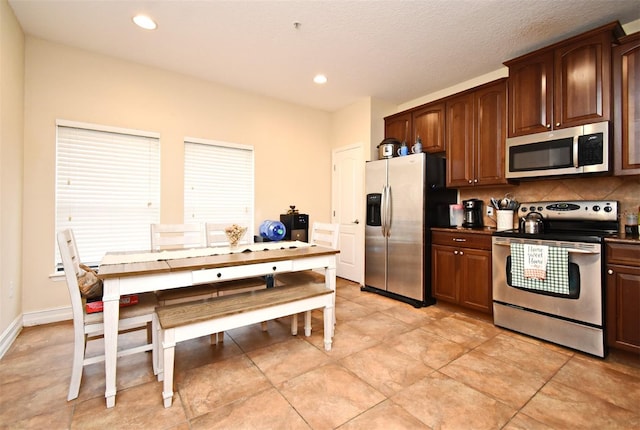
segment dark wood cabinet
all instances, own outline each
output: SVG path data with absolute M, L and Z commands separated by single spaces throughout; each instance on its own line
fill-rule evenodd
M 612 43 L 624 33 L 618 22 L 609 24 L 556 44 L 503 63 L 509 67 L 509 123 L 508 132 L 511 137 L 609 120 L 611 116 L 611 61 Z
M 607 344 L 611 347 L 640 354 L 640 244 L 626 243 L 607 243 L 605 247 L 606 251 L 606 324 Z
M 445 122 L 445 104 L 442 102 L 426 104 L 413 109 L 395 114 L 385 118 L 385 138 L 395 138 L 401 142 L 405 141 L 410 148 L 416 143 L 418 136 L 422 140 L 423 152 L 437 153 L 445 150 L 444 132 Z
M 439 102 L 437 103 L 431 103 L 420 107 L 412 111 L 412 123 L 413 127 L 412 140 L 413 144 L 420 137 L 424 152 L 436 153 L 445 151 L 445 103 Z
M 446 147 L 447 169 L 447 187 L 456 188 L 483 185 L 499 185 L 508 183 L 504 176 L 505 163 L 504 159 L 506 134 L 506 87 L 505 80 L 501 79 L 492 83 L 481 86 L 471 91 L 446 99 Z
M 638 32 L 620 39 L 620 45 L 613 48 L 614 116 L 614 175 L 635 175 L 640 174 L 640 32 Z
M 411 129 L 412 131 L 411 112 L 409 111 L 405 111 L 385 118 L 385 138 L 394 138 L 401 142 L 407 142 L 408 145 L 412 145 Z
M 432 231 L 432 291 L 435 298 L 460 305 L 468 308 L 491 314 L 492 310 L 491 243 L 491 234 L 467 233 L 463 231 Z

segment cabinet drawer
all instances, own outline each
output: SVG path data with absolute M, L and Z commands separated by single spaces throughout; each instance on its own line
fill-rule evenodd
M 455 246 L 460 247 L 470 248 L 491 250 L 491 235 L 487 234 L 479 234 L 467 233 L 459 231 L 446 232 L 434 231 L 432 234 L 432 244 L 437 245 Z
M 606 252 L 607 264 L 620 264 L 630 266 L 640 266 L 640 245 L 616 243 L 617 244 L 606 244 Z

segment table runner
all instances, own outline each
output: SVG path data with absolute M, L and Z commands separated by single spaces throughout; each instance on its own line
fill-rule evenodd
M 214 247 L 200 248 L 143 252 L 137 253 L 106 254 L 99 265 L 105 265 L 147 262 L 169 260 L 185 258 L 199 257 L 249 252 L 294 248 L 302 248 L 312 246 L 308 243 L 299 241 L 282 241 L 278 242 L 264 242 L 241 245 L 233 248 L 227 246 L 221 247 Z

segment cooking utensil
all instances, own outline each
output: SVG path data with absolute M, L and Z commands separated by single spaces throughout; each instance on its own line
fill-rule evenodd
M 492 206 L 496 209 L 500 209 L 500 205 L 497 199 L 492 197 L 491 196 L 490 200 L 492 204 Z
M 525 233 L 530 234 L 537 234 L 544 233 L 544 229 L 543 218 L 542 214 L 535 212 L 529 212 L 526 216 L 520 219 L 520 230 Z

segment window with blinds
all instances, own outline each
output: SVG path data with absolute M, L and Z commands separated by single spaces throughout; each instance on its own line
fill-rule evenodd
M 107 251 L 150 250 L 150 224 L 159 222 L 160 176 L 160 147 L 158 134 L 68 122 L 57 121 L 56 171 L 56 231 L 69 228 L 73 229 L 83 263 L 96 266 Z M 57 245 L 54 238 L 56 253 L 56 268 L 61 269 L 61 261 Z
M 254 203 L 254 152 L 252 146 L 240 145 L 214 141 L 209 141 L 190 138 L 185 140 L 184 179 L 184 222 L 216 223 L 225 225 L 238 224 L 248 228 L 244 238 L 249 240 L 253 237 Z

